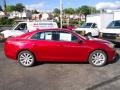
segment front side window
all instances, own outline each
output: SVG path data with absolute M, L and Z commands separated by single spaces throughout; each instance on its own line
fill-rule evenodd
M 93 23 L 85 23 L 79 28 L 91 28 L 91 27 Z
M 44 36 L 45 38 L 43 39 L 48 40 L 52 40 L 52 32 L 45 32 L 44 34 L 46 35 Z
M 26 23 L 22 23 L 18 25 L 15 29 L 16 30 L 22 30 L 20 31 L 24 30 L 23 31 L 26 30 L 27 30 L 27 24 Z
M 60 41 L 71 41 L 72 39 L 71 40 L 72 36 L 70 33 L 62 33 L 64 32 L 60 33 Z
M 108 26 L 107 28 L 120 28 L 120 21 L 112 21 Z

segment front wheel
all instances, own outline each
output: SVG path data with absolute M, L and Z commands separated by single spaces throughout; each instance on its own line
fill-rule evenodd
M 27 67 L 33 66 L 34 62 L 35 64 L 35 59 L 32 53 L 28 51 L 21 51 L 18 55 L 18 61 L 22 66 Z
M 103 66 L 107 63 L 107 56 L 105 52 L 101 50 L 97 50 L 93 52 L 92 52 L 89 57 L 89 63 L 93 65 L 94 66 L 98 67 Z

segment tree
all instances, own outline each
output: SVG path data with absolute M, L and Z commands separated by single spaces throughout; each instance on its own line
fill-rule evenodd
M 6 9 L 6 0 L 3 0 L 4 10 Z
M 72 8 L 66 8 L 65 10 L 64 8 L 64 13 L 67 14 L 74 14 L 75 12 L 76 11 Z
M 16 11 L 22 12 L 24 10 L 25 6 L 24 7 L 22 3 L 17 3 L 15 7 Z
M 56 8 L 53 10 L 54 16 L 59 16 L 60 12 L 61 11 L 57 8 Z
M 7 12 L 11 12 L 16 10 L 15 6 L 13 5 L 7 5 L 5 11 Z
M 90 7 L 85 5 L 80 7 L 79 6 L 78 11 L 85 16 L 85 20 L 86 22 L 86 18 L 89 13 L 90 15 Z
M 33 15 L 34 14 L 38 14 L 39 12 L 35 9 L 36 10 L 32 10 Z
M 0 11 L 3 11 L 1 4 L 0 6 Z
M 21 12 L 23 11 L 25 7 L 22 3 L 19 3 L 15 5 L 7 5 L 5 9 L 6 12 L 18 11 Z
M 100 12 L 99 11 L 95 9 L 97 8 L 94 7 L 89 7 L 90 9 L 90 13 L 93 14 Z

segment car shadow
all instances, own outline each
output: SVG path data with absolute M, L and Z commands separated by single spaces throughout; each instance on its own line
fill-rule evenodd
M 111 84 L 112 83 L 116 82 L 120 80 L 120 75 L 118 75 L 108 80 L 102 82 L 94 85 L 86 89 L 87 90 L 96 90 L 100 88 Z M 115 90 L 117 89 L 112 89 Z
M 87 62 L 36 62 L 34 66 L 37 66 L 47 64 L 90 64 Z M 106 64 L 107 65 L 117 63 L 120 59 L 120 55 L 117 53 L 116 57 L 113 61 Z
M 116 48 L 120 48 L 120 44 L 116 44 L 115 47 Z
M 36 62 L 34 66 L 37 66 L 45 64 L 90 64 L 87 62 Z M 116 63 L 120 60 L 120 56 L 117 52 L 116 57 L 113 61 L 106 64 L 107 65 Z M 120 47 L 119 46 L 119 48 L 120 48 Z
M 90 64 L 87 62 L 36 62 L 34 66 L 44 65 L 45 64 Z

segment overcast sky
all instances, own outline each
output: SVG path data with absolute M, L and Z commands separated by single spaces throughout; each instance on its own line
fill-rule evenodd
M 66 8 L 73 7 L 71 8 L 76 8 L 81 6 L 84 5 L 94 6 L 98 9 L 104 9 L 102 8 L 109 9 L 115 9 L 120 8 L 120 0 L 62 0 L 63 2 L 63 7 Z M 6 0 L 8 5 L 9 4 L 23 3 L 23 5 L 24 5 L 29 9 L 45 10 L 53 10 L 55 8 L 59 8 L 59 1 L 61 0 Z M 0 3 L 2 3 L 1 0 Z

